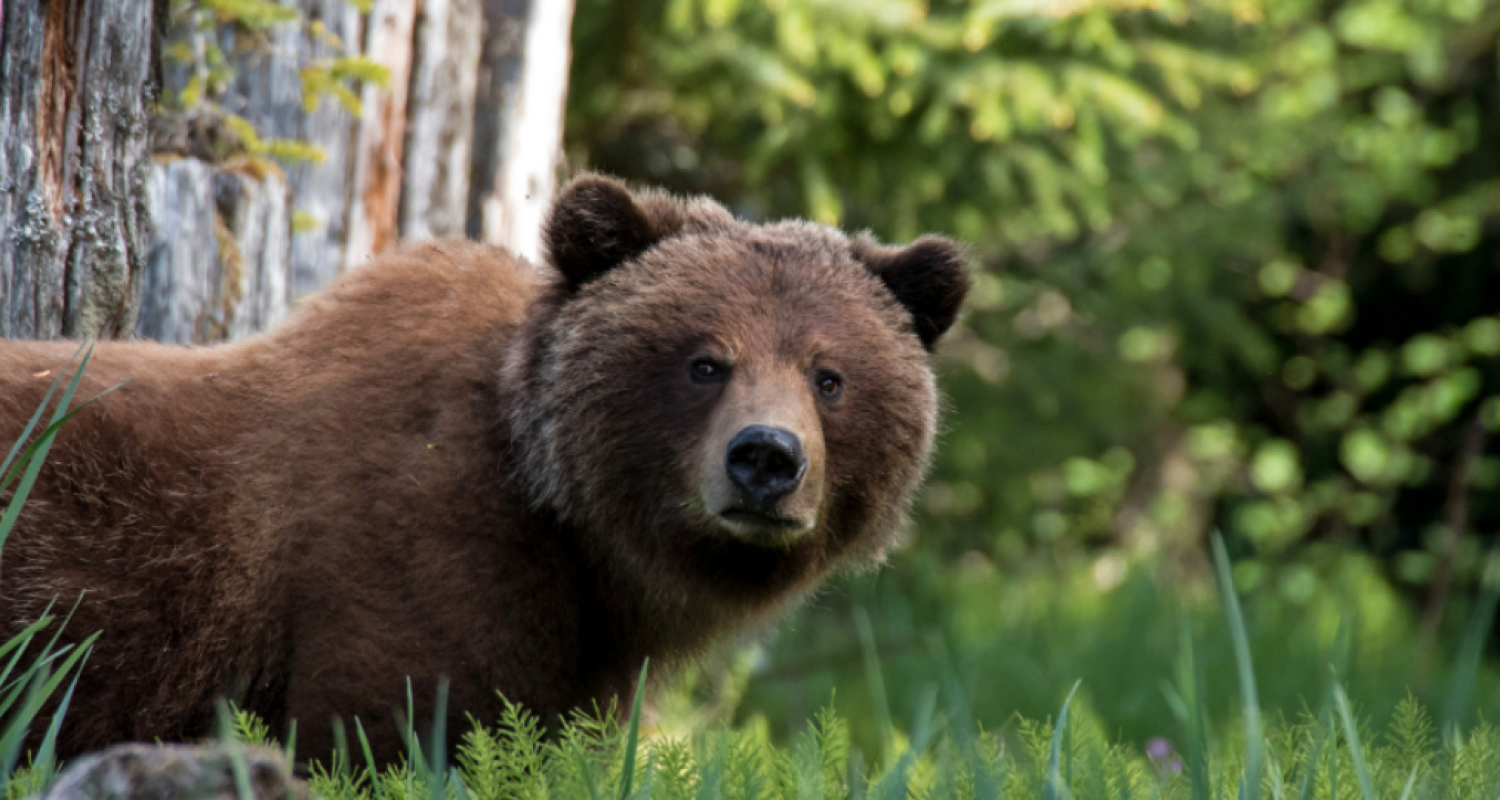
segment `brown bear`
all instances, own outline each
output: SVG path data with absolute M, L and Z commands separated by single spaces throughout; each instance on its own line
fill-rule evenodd
M 411 678 L 423 719 L 439 677 L 451 680 L 450 731 L 466 719 L 496 720 L 503 695 L 545 718 L 629 698 L 647 656 L 657 676 L 731 633 L 773 619 L 834 571 L 878 563 L 894 541 L 932 448 L 939 404 L 927 355 L 954 320 L 969 284 L 964 254 L 952 241 L 930 235 L 900 249 L 803 221 L 746 224 L 712 201 L 630 190 L 612 179 L 585 175 L 560 192 L 545 227 L 547 263 L 538 269 L 495 247 L 455 242 L 406 246 L 342 277 L 275 330 L 241 342 L 197 349 L 140 342 L 97 344 L 79 397 L 128 381 L 65 425 L 0 562 L 0 624 L 13 632 L 53 604 L 77 607 L 66 635 L 104 632 L 82 674 L 61 738 L 65 755 L 125 740 L 186 739 L 212 731 L 215 699 L 225 695 L 280 730 L 295 718 L 301 754 L 324 758 L 332 749 L 331 718 L 359 718 L 384 759 L 400 751 L 395 725 Z M 77 344 L 0 342 L 0 438 L 13 440 Z

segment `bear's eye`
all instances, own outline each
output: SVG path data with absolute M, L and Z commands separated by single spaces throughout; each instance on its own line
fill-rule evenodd
M 702 357 L 691 360 L 689 367 L 689 372 L 693 381 L 697 383 L 718 383 L 727 380 L 730 370 L 728 365 L 710 358 Z
M 814 383 L 820 395 L 827 400 L 834 400 L 840 395 L 842 387 L 842 377 L 831 370 L 819 370 L 814 377 Z

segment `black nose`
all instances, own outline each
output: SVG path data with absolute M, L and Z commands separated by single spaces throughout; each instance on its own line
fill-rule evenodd
M 778 502 L 797 488 L 807 468 L 807 463 L 797 436 L 787 431 L 753 424 L 741 430 L 731 441 L 727 451 L 726 470 L 732 481 L 741 489 L 744 499 L 754 511 L 770 513 Z

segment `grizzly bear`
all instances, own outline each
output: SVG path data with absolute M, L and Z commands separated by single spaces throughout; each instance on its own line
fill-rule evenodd
M 77 606 L 65 636 L 103 632 L 75 691 L 59 748 L 66 755 L 124 740 L 186 739 L 211 733 L 219 696 L 257 713 L 277 731 L 296 719 L 300 754 L 325 758 L 333 747 L 332 718 L 359 719 L 384 760 L 402 750 L 396 727 L 410 678 L 424 720 L 438 679 L 450 680 L 450 731 L 471 717 L 494 722 L 506 697 L 545 719 L 630 698 L 645 659 L 657 676 L 731 634 L 772 620 L 835 571 L 877 564 L 895 541 L 933 445 L 939 403 L 928 354 L 955 318 L 968 287 L 966 259 L 958 244 L 930 235 L 900 249 L 800 220 L 751 225 L 708 199 L 682 199 L 586 175 L 562 190 L 545 223 L 546 264 L 535 267 L 496 247 L 456 242 L 409 245 L 346 274 L 270 333 L 215 347 L 176 347 L 144 342 L 98 343 L 84 375 L 80 398 L 128 380 L 65 425 L 0 561 L 0 624 L 12 632 L 55 607 Z M 0 342 L 0 442 L 14 439 L 77 344 Z

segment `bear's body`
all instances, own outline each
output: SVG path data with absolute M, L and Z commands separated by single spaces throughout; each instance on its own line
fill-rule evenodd
M 617 183 L 587 177 L 563 193 L 548 225 L 551 272 L 479 244 L 441 243 L 404 248 L 342 278 L 272 333 L 211 349 L 100 342 L 85 373 L 80 399 L 129 380 L 65 425 L 0 561 L 0 634 L 81 599 L 67 632 L 70 640 L 102 630 L 63 727 L 64 754 L 126 740 L 195 738 L 212 730 L 214 698 L 227 695 L 280 729 L 298 719 L 299 753 L 325 757 L 332 745 L 329 719 L 359 717 L 383 758 L 399 750 L 393 719 L 411 677 L 422 719 L 439 676 L 451 680 L 451 720 L 497 718 L 501 693 L 545 717 L 629 696 L 643 659 L 667 666 L 785 607 L 833 570 L 873 562 L 887 549 L 929 453 L 936 404 L 925 349 L 951 322 L 966 284 L 957 250 L 937 239 L 895 251 L 802 223 L 739 224 L 712 203 L 625 192 Z M 0 441 L 13 441 L 76 344 L 0 343 Z M 741 441 L 752 428 L 790 437 L 801 465 L 793 477 L 775 452 Z

